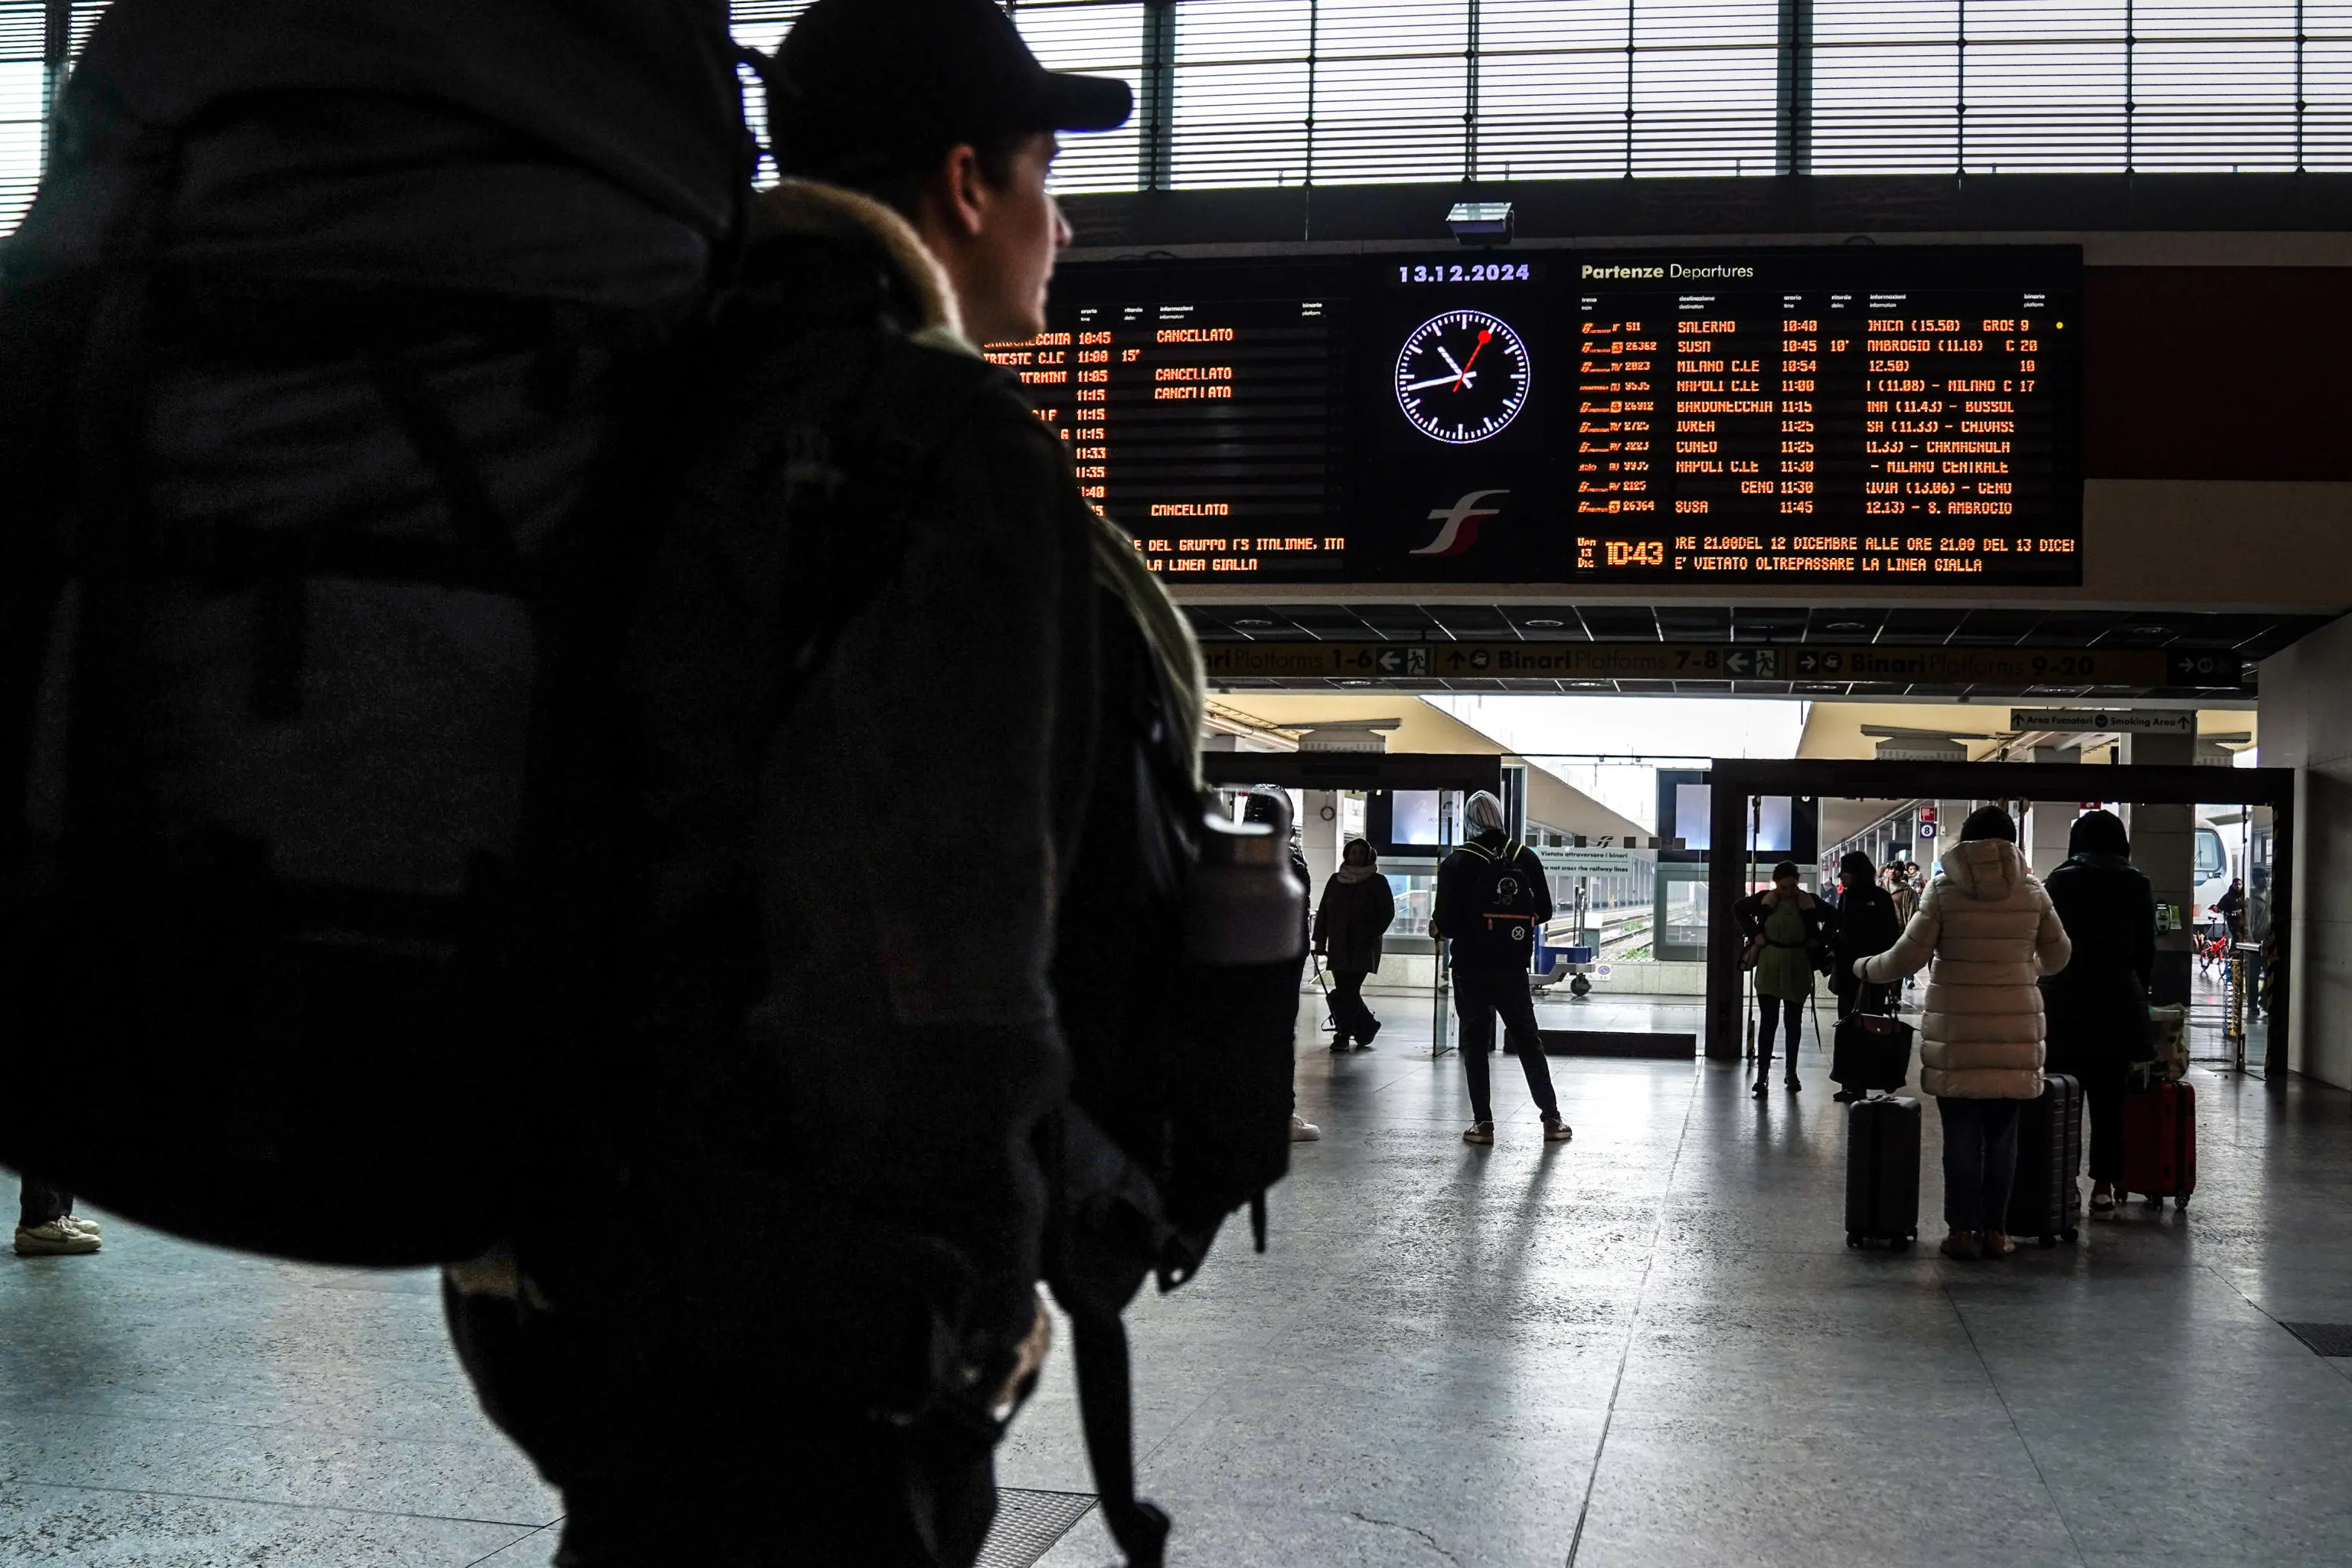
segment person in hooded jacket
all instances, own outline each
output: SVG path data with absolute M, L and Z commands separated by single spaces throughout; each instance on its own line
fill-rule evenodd
M 1753 1093 L 1758 1100 L 1768 1097 L 1776 1025 L 1784 1020 L 1787 1048 L 1786 1088 L 1791 1093 L 1801 1089 L 1797 1067 L 1801 1011 L 1813 995 L 1814 973 L 1826 963 L 1834 915 L 1828 905 L 1801 887 L 1799 867 L 1786 860 L 1774 867 L 1772 889 L 1739 900 L 1732 910 L 1747 942 L 1743 961 L 1752 971 L 1761 1019 L 1758 1037 L 1758 1078 Z
M 1343 847 L 1341 868 L 1327 881 L 1315 917 L 1312 951 L 1324 958 L 1332 978 L 1330 1004 L 1336 1027 L 1331 1051 L 1368 1050 L 1381 1025 L 1360 997 L 1363 982 L 1380 967 L 1382 937 L 1395 915 L 1393 889 L 1378 868 L 1372 847 L 1364 839 L 1353 838 Z
M 1840 860 L 1841 893 L 1830 935 L 1832 960 L 1831 986 L 1837 998 L 1837 1017 L 1841 1022 L 1857 1011 L 1891 1012 L 1891 994 L 1884 988 L 1865 986 L 1853 972 L 1856 962 L 1888 949 L 1900 937 L 1902 927 L 1893 897 L 1880 885 L 1867 854 L 1853 850 Z M 1846 1076 L 1842 1064 L 1833 1059 L 1832 1078 L 1843 1084 Z M 1860 1096 L 1842 1088 L 1834 1099 L 1843 1102 Z
M 1278 785 L 1262 784 L 1253 787 L 1243 807 L 1243 821 L 1272 826 L 1288 819 L 1291 823 L 1287 857 L 1301 886 L 1312 888 L 1311 872 L 1303 849 L 1301 836 L 1286 792 Z M 1291 1121 L 1291 1138 L 1294 1142 L 1319 1141 L 1320 1128 L 1294 1112 Z M 1302 906 L 1302 942 L 1299 982 L 1304 985 L 1306 966 L 1311 955 L 1312 913 Z
M 1441 863 L 1431 934 L 1452 942 L 1454 1000 L 1461 1028 L 1461 1051 L 1475 1117 L 1463 1140 L 1484 1146 L 1494 1142 L 1488 1060 L 1496 1015 L 1500 1015 L 1543 1121 L 1545 1142 L 1566 1142 L 1573 1132 L 1561 1117 L 1534 1014 L 1528 979 L 1534 941 L 1516 945 L 1496 937 L 1492 910 L 1483 907 L 1489 889 L 1500 887 L 1497 870 L 1518 880 L 1534 898 L 1533 913 L 1511 922 L 1539 931 L 1554 912 L 1547 876 L 1536 852 L 1507 839 L 1506 810 L 1497 797 L 1484 790 L 1472 794 L 1465 807 L 1471 839 Z
M 2148 999 L 2155 958 L 2156 902 L 2149 879 L 2129 862 L 2129 839 L 2122 821 L 2111 812 L 2095 809 L 2078 817 L 2070 830 L 2069 857 L 2047 879 L 2047 892 L 2073 943 L 2073 957 L 2063 971 L 2041 982 L 2047 1020 L 2049 1069 L 2075 1077 L 2082 1086 L 2089 1125 L 2087 1162 L 2094 1185 L 2089 1212 L 2094 1219 L 2114 1219 L 2123 1165 L 2123 1105 L 2128 1065 L 2149 1056 Z
M 2003 807 L 1987 805 L 1969 816 L 1901 938 L 1886 952 L 1856 962 L 1853 973 L 1866 984 L 1884 985 L 1916 973 L 1932 961 L 1920 1028 L 1923 1090 L 1936 1098 L 1944 1137 L 1946 1256 L 1959 1259 L 2006 1257 L 2015 1249 L 2004 1228 L 2014 1176 L 2020 1104 L 2042 1094 L 2045 1019 L 2039 980 L 2065 969 L 2072 950 L 2065 925 L 2018 849 L 2016 825 Z

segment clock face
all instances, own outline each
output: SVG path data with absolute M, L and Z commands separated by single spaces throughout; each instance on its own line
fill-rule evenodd
M 1397 362 L 1396 388 L 1401 409 L 1411 422 L 1431 438 L 1452 445 L 1470 445 L 1502 433 L 1524 407 L 1530 387 L 1530 368 L 1525 344 L 1517 332 L 1500 319 L 1478 310 L 1461 310 L 1442 314 L 1423 323 L 1408 337 Z

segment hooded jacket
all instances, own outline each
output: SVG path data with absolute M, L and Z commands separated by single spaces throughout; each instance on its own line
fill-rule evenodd
M 1924 1001 L 1922 1023 L 1922 1089 L 1930 1095 L 1965 1099 L 2035 1099 L 2042 1093 L 2044 1024 L 2040 978 L 2063 970 L 2072 952 L 2067 933 L 2044 888 L 2028 870 L 2016 845 L 2000 838 L 1961 841 L 1947 853 L 1902 937 L 1887 952 L 1856 962 L 1856 974 L 1870 984 L 1887 984 L 1934 963 Z
M 2073 959 L 2063 972 L 2042 982 L 2051 1061 L 2061 1070 L 2114 1068 L 2148 1055 L 2148 992 L 2154 968 L 2156 902 L 2149 879 L 2128 860 L 2128 842 L 2118 821 L 2102 812 L 2079 819 L 2070 837 L 2070 858 L 2050 874 L 2047 889 L 2074 944 Z

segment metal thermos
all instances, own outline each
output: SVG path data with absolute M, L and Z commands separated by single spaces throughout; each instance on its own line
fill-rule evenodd
M 1299 960 L 1304 956 L 1306 912 L 1309 889 L 1290 863 L 1290 811 L 1284 796 L 1278 822 L 1266 824 L 1234 821 L 1220 809 L 1213 795 L 1206 795 L 1199 859 L 1188 889 L 1185 915 L 1185 952 L 1191 961 L 1213 966 L 1251 966 Z

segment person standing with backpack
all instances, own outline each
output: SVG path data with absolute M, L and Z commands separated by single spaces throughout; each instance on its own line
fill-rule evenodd
M 1452 943 L 1452 975 L 1473 1119 L 1463 1141 L 1480 1146 L 1495 1142 L 1488 1056 L 1493 1047 L 1496 1017 L 1499 1015 L 1543 1121 L 1545 1142 L 1567 1142 L 1573 1131 L 1561 1118 L 1528 984 L 1538 935 L 1554 910 L 1544 868 L 1535 852 L 1507 837 L 1507 818 L 1501 801 L 1489 791 L 1472 794 L 1465 807 L 1470 839 L 1441 863 L 1431 934 Z
M 1200 661 L 1190 629 L 1132 546 L 1080 493 L 1068 454 L 1015 380 L 976 346 L 1038 336 L 1055 257 L 1070 234 L 1045 186 L 1059 132 L 1110 130 L 1131 107 L 1123 82 L 1047 73 L 990 0 L 816 0 L 764 68 L 780 185 L 756 199 L 738 283 L 719 310 L 673 510 L 633 580 L 615 721 L 638 764 L 623 819 L 637 821 L 613 952 L 630 1094 L 610 1128 L 615 1173 L 519 1237 L 512 1269 L 452 1271 L 452 1330 L 486 1405 L 565 1494 L 565 1568 L 790 1561 L 876 1568 L 965 1568 L 979 1553 L 995 1508 L 992 1454 L 1046 1352 L 1045 1279 L 1071 1312 L 1090 1447 L 1112 1429 L 1126 1360 L 1115 1314 L 1150 1268 L 1186 1278 L 1225 1213 L 1282 1173 L 1306 898 L 1265 831 L 1224 849 L 1276 889 L 1255 904 L 1272 958 L 1204 984 L 1189 908 L 1214 837 L 1199 797 Z M 916 790 L 946 758 L 955 784 L 896 830 L 885 862 L 809 855 L 803 835 L 849 801 Z M 1106 1512 L 1123 1544 L 1154 1531 L 1126 1474 L 1098 1475 Z M 1178 1156 L 1202 1126 L 1236 1131 L 1233 1160 L 1186 1185 Z M 1162 1097 L 1195 1058 L 1226 1068 L 1175 1133 Z M 1207 1003 L 1242 988 L 1265 1003 L 1237 1027 L 1193 1028 Z M 898 861 L 927 866 L 927 897 L 908 900 Z M 614 1235 L 660 1235 L 660 1247 L 614 1247 Z
M 1394 892 L 1387 878 L 1380 873 L 1372 847 L 1365 839 L 1354 838 L 1343 847 L 1341 867 L 1327 881 L 1317 910 L 1313 944 L 1315 952 L 1324 958 L 1332 977 L 1330 1003 L 1336 1029 L 1331 1051 L 1369 1050 L 1381 1025 L 1360 996 L 1364 981 L 1380 967 L 1383 934 L 1395 918 Z

